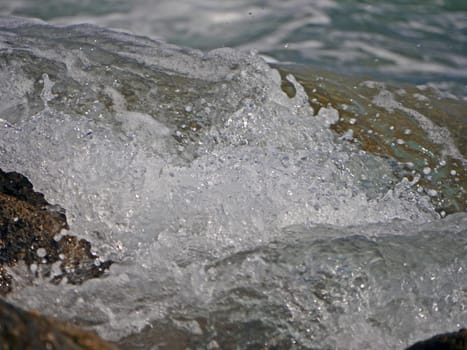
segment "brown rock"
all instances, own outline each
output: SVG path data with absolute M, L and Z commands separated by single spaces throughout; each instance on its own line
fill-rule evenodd
M 16 198 L 19 200 L 27 202 L 37 208 L 42 208 L 47 206 L 48 204 L 45 199 L 43 194 L 33 191 L 33 186 L 28 179 L 24 176 L 16 172 L 11 172 L 5 173 L 0 168 L 0 193 L 2 193 Z
M 6 271 L 4 267 L 0 265 L 0 295 L 3 295 L 11 291 L 12 277 Z
M 68 282 L 74 284 L 79 284 L 85 281 L 85 280 L 98 277 L 103 274 L 105 270 L 109 268 L 112 263 L 111 261 L 100 262 L 97 256 L 93 255 L 91 252 L 91 244 L 87 241 L 83 239 L 78 240 L 75 236 L 66 235 L 60 239 L 58 251 L 62 254 L 63 258 L 61 267 L 64 272 L 64 274 L 55 277 L 53 281 L 58 282 L 64 277 L 66 277 Z
M 65 218 L 60 216 L 52 215 L 47 210 L 38 208 L 26 202 L 11 196 L 0 193 L 0 261 L 3 263 L 12 263 L 22 259 L 29 265 L 35 262 L 40 263 L 43 259 L 38 255 L 37 250 L 43 247 L 47 252 L 47 259 L 52 260 L 57 260 L 58 256 L 57 252 L 58 244 L 54 239 L 54 236 L 60 233 L 61 229 L 68 228 Z
M 34 312 L 27 312 L 16 307 L 0 299 L 0 349 L 29 350 L 117 350 L 116 346 L 105 341 L 100 338 L 95 334 L 81 329 L 72 325 L 46 318 Z
M 443 334 L 435 336 L 427 340 L 422 341 L 418 342 L 406 349 L 407 350 L 467 350 L 467 329 L 462 329 L 457 332 Z
M 85 240 L 69 235 L 60 236 L 62 230 L 68 229 L 66 217 L 62 208 L 50 205 L 41 193 L 34 192 L 33 187 L 26 177 L 15 172 L 5 173 L 0 168 L 0 294 L 5 294 L 11 291 L 14 281 L 7 271 L 7 267 L 15 265 L 19 261 L 23 261 L 29 266 L 35 264 L 34 274 L 40 273 L 41 277 L 50 278 L 52 282 L 57 283 L 66 277 L 69 283 L 78 284 L 88 279 L 98 277 L 111 265 L 110 261 L 100 262 L 97 256 L 91 253 L 91 244 Z M 59 271 L 53 271 L 51 265 L 59 261 Z

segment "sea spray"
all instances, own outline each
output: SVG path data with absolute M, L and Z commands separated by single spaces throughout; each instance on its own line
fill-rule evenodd
M 189 347 L 245 348 L 249 346 L 284 346 L 297 349 L 320 348 L 363 348 L 375 344 L 393 347 L 417 338 L 416 329 L 434 331 L 441 319 L 446 327 L 458 327 L 465 323 L 465 280 L 465 214 L 459 213 L 441 222 L 428 196 L 417 191 L 412 181 L 395 177 L 390 160 L 373 155 L 341 139 L 329 129 L 330 119 L 317 117 L 303 89 L 291 75 L 287 79 L 297 92 L 291 99 L 281 89 L 280 75 L 257 56 L 223 48 L 206 54 L 92 26 L 59 27 L 13 21 L 2 22 L 1 75 L 14 78 L 13 86 L 3 85 L 1 93 L 11 102 L 1 113 L 0 167 L 24 173 L 49 200 L 66 208 L 71 230 L 91 241 L 100 255 L 115 262 L 106 278 L 89 281 L 81 286 L 45 285 L 22 288 L 9 298 L 16 302 L 91 327 L 105 337 L 133 346 L 143 341 L 143 349 L 171 340 L 170 334 L 181 334 Z M 160 338 L 160 329 L 166 329 L 167 340 Z

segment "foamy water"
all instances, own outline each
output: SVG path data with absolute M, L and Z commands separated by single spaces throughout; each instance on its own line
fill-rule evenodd
M 331 105 L 315 114 L 302 87 L 291 76 L 287 78 L 297 93 L 291 99 L 282 91 L 279 73 L 254 54 L 221 48 L 207 53 L 165 44 L 159 41 L 89 26 L 56 27 L 3 17 L 1 21 L 1 91 L 0 168 L 25 173 L 47 200 L 65 207 L 72 232 L 91 241 L 99 256 L 116 261 L 105 278 L 91 280 L 80 286 L 52 285 L 42 280 L 21 288 L 9 297 L 13 302 L 96 329 L 104 337 L 121 342 L 130 348 L 211 348 L 234 349 L 257 348 L 323 349 L 400 348 L 421 337 L 461 327 L 466 324 L 466 213 L 458 213 L 441 220 L 427 194 L 418 192 L 412 181 L 395 177 L 390 159 L 366 153 L 329 130 L 339 111 Z

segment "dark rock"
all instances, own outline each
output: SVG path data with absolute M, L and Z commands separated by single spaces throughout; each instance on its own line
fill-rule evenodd
M 68 282 L 74 284 L 80 284 L 88 279 L 99 277 L 101 275 L 109 268 L 112 263 L 111 261 L 100 262 L 97 256 L 93 255 L 91 252 L 91 244 L 87 241 L 83 239 L 78 240 L 75 236 L 65 235 L 67 236 L 62 237 L 58 243 L 59 246 L 58 250 L 63 256 L 62 264 L 61 266 L 64 274 L 54 277 L 53 282 L 59 282 L 64 277 L 66 277 Z
M 117 350 L 116 346 L 104 341 L 95 334 L 81 329 L 75 326 L 58 321 L 46 318 L 35 312 L 27 312 L 16 307 L 0 299 L 0 349 L 23 350 Z
M 19 200 L 27 202 L 37 208 L 42 208 L 47 206 L 48 204 L 45 199 L 43 194 L 33 191 L 33 186 L 27 178 L 21 174 L 15 172 L 11 172 L 5 173 L 0 168 L 0 193 L 14 197 Z
M 0 263 L 12 263 L 22 259 L 29 265 L 33 263 L 38 263 L 42 262 L 44 257 L 39 256 L 37 250 L 43 247 L 46 251 L 46 260 L 58 260 L 58 242 L 54 241 L 54 236 L 59 234 L 62 229 L 68 228 L 67 224 L 65 219 L 54 215 L 50 215 L 49 211 L 34 206 L 24 201 L 11 196 L 0 193 Z
M 7 293 L 11 291 L 12 279 L 11 275 L 8 274 L 3 266 L 0 265 L 0 295 L 4 295 Z
M 69 228 L 66 220 L 65 211 L 60 207 L 50 205 L 41 193 L 34 192 L 33 187 L 26 177 L 15 172 L 5 173 L 0 168 L 0 295 L 10 292 L 15 281 L 7 271 L 7 267 L 13 266 L 20 261 L 24 261 L 28 267 L 34 264 L 33 274 L 39 274 L 45 278 L 50 278 L 51 282 L 58 283 L 65 277 L 69 283 L 79 284 L 88 279 L 101 276 L 111 265 L 110 261 L 100 262 L 97 256 L 91 253 L 91 244 L 85 240 L 69 235 L 63 235 L 61 231 Z M 51 265 L 58 262 L 59 268 L 54 270 Z
M 418 342 L 406 349 L 407 350 L 467 350 L 467 329 L 462 329 L 457 332 L 443 334 L 435 336 L 427 340 L 422 341 Z

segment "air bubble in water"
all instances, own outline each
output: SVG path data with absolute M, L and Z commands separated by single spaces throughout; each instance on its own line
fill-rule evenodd
M 38 248 L 36 252 L 38 256 L 38 257 L 43 258 L 47 255 L 47 252 L 45 248 Z

